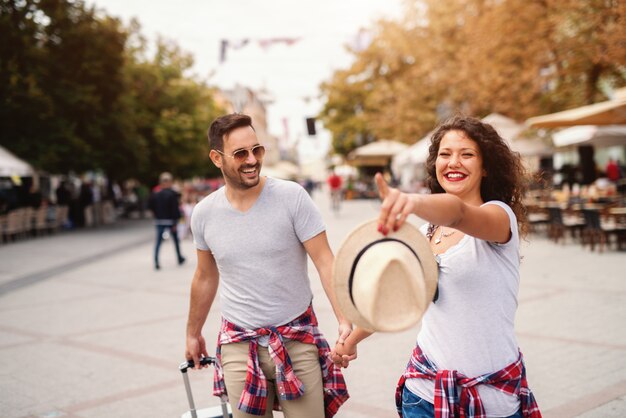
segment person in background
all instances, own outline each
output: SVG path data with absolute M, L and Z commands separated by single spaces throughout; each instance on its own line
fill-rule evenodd
M 329 186 L 331 201 L 331 208 L 335 211 L 339 211 L 342 197 L 341 195 L 342 191 L 342 186 L 343 182 L 341 177 L 333 170 L 327 179 L 328 186 Z
M 194 208 L 196 204 L 196 193 L 191 190 L 187 190 L 183 195 L 181 207 L 181 212 L 182 216 L 180 222 L 179 229 L 179 238 L 184 241 L 187 237 L 191 236 L 191 216 Z
M 609 158 L 608 162 L 605 169 L 607 178 L 611 181 L 615 183 L 616 182 L 621 178 L 620 166 L 618 164 L 613 158 Z
M 520 275 L 520 236 L 524 236 L 528 227 L 523 199 L 526 188 L 526 173 L 518 154 L 513 152 L 492 126 L 472 117 L 457 116 L 441 124 L 433 134 L 426 166 L 431 194 L 407 194 L 389 186 L 379 172 L 375 179 L 382 202 L 379 219 L 379 230 L 383 236 L 402 227 L 408 216 L 413 214 L 429 222 L 421 229 L 428 239 L 439 266 L 438 295 L 428 308 L 423 318 L 415 346 L 406 369 L 398 383 L 396 394 L 396 406 L 401 417 L 525 417 L 540 418 L 541 414 L 527 383 L 525 368 L 514 330 Z M 345 366 L 357 357 L 356 344 L 372 333 L 357 327 L 343 344 L 337 344 L 332 360 Z
M 160 247 L 165 233 L 168 233 L 174 244 L 177 257 L 178 265 L 182 265 L 186 260 L 181 253 L 177 230 L 177 225 L 181 216 L 179 200 L 179 194 L 172 189 L 173 179 L 171 173 L 165 172 L 159 176 L 159 190 L 150 196 L 148 205 L 153 214 L 156 230 L 156 240 L 154 250 L 154 268 L 159 271 L 160 267 L 159 258 Z

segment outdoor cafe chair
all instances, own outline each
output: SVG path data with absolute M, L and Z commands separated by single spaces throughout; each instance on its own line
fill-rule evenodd
M 603 252 L 605 244 L 607 248 L 611 241 L 610 238 L 615 237 L 617 249 L 621 250 L 626 242 L 626 226 L 603 220 L 602 215 L 600 210 L 596 209 L 583 208 L 582 210 L 585 220 L 585 226 L 583 230 L 582 241 L 583 246 L 589 245 L 591 250 L 594 251 L 597 244 L 599 252 Z

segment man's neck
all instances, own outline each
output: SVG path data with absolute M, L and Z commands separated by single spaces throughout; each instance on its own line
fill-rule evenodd
M 262 176 L 258 184 L 254 187 L 245 189 L 233 187 L 230 184 L 226 183 L 225 193 L 228 200 L 233 207 L 238 210 L 244 212 L 252 207 L 258 198 L 262 191 L 266 181 L 266 177 Z

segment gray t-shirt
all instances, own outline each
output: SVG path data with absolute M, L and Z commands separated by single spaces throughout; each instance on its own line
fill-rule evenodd
M 241 212 L 232 207 L 225 194 L 225 187 L 220 188 L 199 202 L 192 213 L 191 226 L 195 244 L 198 249 L 211 251 L 216 261 L 220 276 L 219 296 L 223 316 L 232 323 L 248 329 L 282 325 L 296 318 L 307 309 L 313 298 L 307 271 L 307 254 L 302 243 L 326 230 L 321 215 L 304 189 L 296 183 L 267 177 L 262 191 L 253 206 L 247 212 Z
M 514 330 L 514 324 L 519 284 L 519 237 L 516 216 L 508 205 L 498 201 L 491 201 L 484 204 L 494 204 L 504 208 L 509 217 L 512 236 L 506 244 L 496 244 L 465 235 L 460 242 L 438 256 L 439 268 L 439 297 L 436 303 L 431 303 L 423 318 L 417 341 L 425 354 L 439 370 L 456 370 L 470 378 L 497 371 L 516 361 L 518 357 L 518 346 Z M 486 385 L 479 385 L 478 390 L 488 417 L 513 415 L 519 408 L 518 396 L 506 394 Z M 434 382 L 426 379 L 408 379 L 406 385 L 409 390 L 431 403 L 434 399 Z

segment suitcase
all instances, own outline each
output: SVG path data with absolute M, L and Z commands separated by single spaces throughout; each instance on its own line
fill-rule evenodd
M 221 405 L 216 407 L 206 408 L 200 410 L 196 410 L 188 375 L 187 373 L 189 369 L 193 369 L 194 365 L 193 359 L 182 363 L 179 367 L 182 374 L 188 400 L 190 409 L 181 416 L 181 418 L 232 418 L 232 412 L 225 396 L 221 397 Z M 215 362 L 215 358 L 211 357 L 203 357 L 200 361 L 202 365 L 213 365 Z

